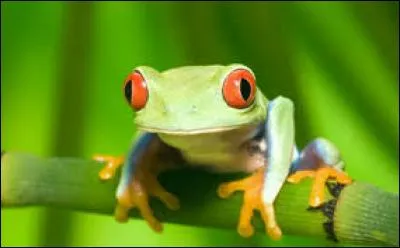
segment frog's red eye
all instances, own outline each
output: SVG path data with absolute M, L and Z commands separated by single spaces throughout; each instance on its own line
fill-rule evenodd
M 229 106 L 240 109 L 248 107 L 253 103 L 255 97 L 256 89 L 255 78 L 253 74 L 247 70 L 243 69 L 239 69 L 231 72 L 226 78 L 223 87 L 223 93 L 224 99 Z
M 135 71 L 129 75 L 125 82 L 124 87 L 125 98 L 133 109 L 137 111 L 141 109 L 146 105 L 148 97 L 148 93 L 147 84 L 143 76 L 137 71 Z

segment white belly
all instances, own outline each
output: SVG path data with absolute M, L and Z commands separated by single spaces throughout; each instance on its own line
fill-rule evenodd
M 245 148 L 235 153 L 222 153 L 224 152 L 216 153 L 199 154 L 191 153 L 183 153 L 184 158 L 188 161 L 191 167 L 199 167 L 213 172 L 224 173 L 228 172 L 232 173 L 237 172 L 245 172 L 249 173 L 254 171 L 262 166 L 266 165 L 266 161 L 262 155 L 258 154 L 250 155 Z
M 262 166 L 266 165 L 266 162 L 262 153 L 250 153 L 248 147 L 250 138 L 253 137 L 256 131 L 256 126 L 251 126 L 245 128 L 222 132 L 214 133 L 197 134 L 189 135 L 175 135 L 161 134 L 159 135 L 162 140 L 168 144 L 180 150 L 184 158 L 189 164 L 190 166 L 203 168 L 215 172 L 251 172 Z M 260 146 L 265 152 L 265 142 L 263 140 Z

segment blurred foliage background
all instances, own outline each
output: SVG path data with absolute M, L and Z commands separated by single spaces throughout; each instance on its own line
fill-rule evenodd
M 42 156 L 63 156 L 90 157 L 93 153 L 124 154 L 127 150 L 135 128 L 132 124 L 132 113 L 125 103 L 121 90 L 123 81 L 132 68 L 138 65 L 149 65 L 160 70 L 186 65 L 243 63 L 252 68 L 256 74 L 259 86 L 270 99 L 282 95 L 292 98 L 296 105 L 296 135 L 300 147 L 317 136 L 324 136 L 338 145 L 347 164 L 347 171 L 357 180 L 369 182 L 389 191 L 398 192 L 398 2 L 163 2 L 7 2 L 1 1 L 1 145 L 3 149 L 26 152 Z M 100 216 L 50 208 L 31 208 L 25 209 L 1 210 L 1 245 L 39 246 L 44 245 L 74 246 L 195 245 L 201 246 L 216 245 L 254 246 L 277 245 L 334 245 L 323 240 L 304 237 L 285 236 L 281 242 L 271 242 L 262 232 L 251 239 L 243 239 L 233 230 L 208 229 L 167 224 L 162 235 L 154 234 L 143 221 L 133 220 L 124 225 L 118 224 L 109 216 Z

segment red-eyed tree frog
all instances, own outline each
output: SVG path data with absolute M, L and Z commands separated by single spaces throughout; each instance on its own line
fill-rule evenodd
M 249 177 L 236 181 L 223 183 L 216 190 L 220 198 L 226 198 L 236 191 L 244 191 L 244 197 L 237 229 L 242 237 L 251 237 L 255 231 L 251 223 L 254 209 L 260 211 L 268 235 L 273 239 L 279 239 L 282 233 L 274 212 L 274 202 L 285 180 L 295 184 L 306 177 L 315 177 L 308 204 L 314 207 L 321 205 L 324 200 L 324 186 L 327 179 L 332 178 L 343 184 L 348 184 L 352 181 L 343 170 L 344 164 L 336 147 L 329 141 L 323 138 L 318 138 L 309 143 L 303 150 L 298 150 L 295 143 L 294 105 L 290 99 L 281 96 L 269 101 L 257 87 L 255 75 L 251 69 L 241 64 L 233 64 L 226 66 L 219 65 L 201 66 L 185 66 L 160 72 L 148 66 L 139 66 L 130 73 L 124 84 L 124 96 L 135 114 L 134 122 L 140 131 L 135 139 L 126 157 L 94 156 L 95 160 L 108 163 L 99 173 L 101 179 L 106 180 L 112 178 L 119 166 L 123 165 L 120 182 L 116 193 L 117 203 L 115 214 L 116 220 L 127 221 L 129 210 L 135 207 L 139 209 L 142 216 L 155 231 L 162 231 L 162 225 L 154 216 L 148 202 L 150 196 L 157 197 L 169 208 L 175 210 L 179 208 L 179 199 L 164 189 L 157 179 L 158 174 L 184 162 L 189 166 L 200 167 L 215 173 L 247 172 Z

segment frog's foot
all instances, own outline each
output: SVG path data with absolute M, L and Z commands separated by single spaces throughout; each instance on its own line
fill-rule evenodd
M 352 179 L 344 172 L 328 166 L 323 166 L 315 170 L 304 170 L 298 171 L 294 173 L 288 177 L 287 181 L 291 183 L 298 183 L 304 179 L 308 177 L 315 178 L 309 200 L 309 205 L 313 207 L 317 207 L 321 205 L 324 201 L 324 197 L 325 185 L 326 181 L 330 179 L 335 179 L 339 183 L 346 185 L 351 183 Z
M 266 227 L 267 234 L 273 239 L 276 240 L 280 239 L 282 234 L 280 229 L 276 222 L 273 205 L 264 203 L 262 199 L 262 189 L 264 177 L 264 169 L 261 169 L 245 179 L 221 184 L 218 189 L 217 193 L 222 198 L 227 198 L 236 191 L 244 191 L 244 201 L 241 209 L 238 227 L 237 228 L 239 234 L 244 237 L 251 237 L 254 233 L 254 228 L 251 223 L 251 218 L 252 220 L 254 210 L 258 210 L 260 213 Z
M 104 155 L 95 155 L 94 154 L 93 159 L 98 162 L 106 162 L 106 164 L 104 168 L 99 172 L 99 175 L 100 179 L 104 180 L 108 180 L 113 178 L 115 174 L 117 169 L 122 165 L 124 161 L 124 157 L 116 157 Z
M 154 217 L 153 212 L 149 204 L 149 197 L 151 196 L 159 198 L 170 210 L 178 210 L 180 206 L 178 198 L 164 189 L 157 180 L 157 176 L 149 171 L 144 172 L 139 170 L 132 183 L 126 188 L 120 192 L 118 192 L 117 198 L 118 202 L 115 211 L 115 217 L 117 221 L 122 222 L 128 221 L 130 209 L 137 208 L 144 219 L 155 232 L 162 232 L 162 224 Z

